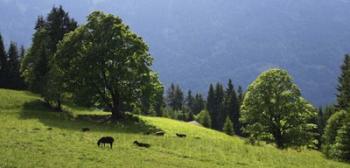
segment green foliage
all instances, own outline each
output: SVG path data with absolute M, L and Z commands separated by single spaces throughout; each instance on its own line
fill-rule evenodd
M 31 47 L 25 56 L 23 60 L 21 68 L 22 74 L 30 90 L 31 90 L 42 95 L 46 101 L 48 103 L 57 108 L 57 110 L 61 110 L 60 104 L 62 100 L 62 87 L 61 78 L 57 77 L 58 70 L 53 69 L 52 60 L 55 53 L 57 49 L 57 45 L 63 38 L 65 34 L 73 30 L 77 27 L 77 22 L 72 19 L 68 16 L 68 13 L 63 10 L 62 6 L 58 7 L 53 7 L 45 20 L 42 16 L 38 17 L 35 28 L 36 32 L 34 33 Z
M 234 133 L 233 124 L 228 116 L 227 115 L 224 125 L 223 130 L 226 134 L 230 135 L 233 135 Z
M 336 139 L 338 130 L 342 127 L 349 117 L 349 115 L 347 111 L 341 110 L 341 111 L 334 113 L 328 120 L 325 129 L 323 137 L 324 141 L 323 146 L 322 146 L 324 154 L 328 157 L 333 158 L 337 158 L 337 154 L 334 147 L 336 143 Z
M 198 115 L 198 119 L 197 119 L 199 123 L 201 123 L 204 127 L 211 128 L 212 121 L 208 111 L 206 110 L 202 110 Z
M 276 69 L 272 69 L 262 73 L 252 84 L 250 84 L 244 98 L 242 106 L 241 120 L 246 126 L 243 130 L 252 137 L 258 140 L 264 140 L 268 142 L 274 142 L 279 148 L 294 147 L 313 144 L 312 143 L 314 135 L 313 136 L 312 130 L 317 126 L 309 121 L 316 117 L 316 111 L 313 106 L 301 97 L 301 93 L 297 86 L 293 83 L 291 78 L 285 70 Z
M 338 90 L 337 97 L 337 104 L 336 106 L 338 110 L 342 109 L 346 110 L 346 109 L 350 108 L 350 67 L 350 56 L 349 54 L 345 55 L 343 66 L 342 64 L 341 69 L 341 74 L 338 80 L 339 83 L 337 89 Z
M 81 26 L 74 31 L 66 35 L 60 44 L 54 58 L 54 63 L 57 67 L 59 74 L 63 79 L 67 91 L 77 95 L 83 90 L 89 90 L 91 95 L 97 98 L 97 103 L 101 105 L 110 108 L 112 112 L 112 119 L 114 120 L 123 118 L 124 112 L 130 109 L 132 104 L 141 104 L 143 110 L 148 110 L 155 99 L 156 95 L 159 95 L 162 91 L 162 87 L 156 74 L 151 71 L 152 59 L 148 51 L 148 47 L 141 38 L 134 33 L 130 31 L 129 27 L 123 24 L 121 18 L 97 11 L 89 14 L 87 23 Z
M 348 117 L 346 122 L 343 125 L 337 132 L 336 140 L 335 143 L 334 147 L 336 158 L 340 159 L 341 160 L 348 161 L 349 163 L 350 159 L 350 118 Z

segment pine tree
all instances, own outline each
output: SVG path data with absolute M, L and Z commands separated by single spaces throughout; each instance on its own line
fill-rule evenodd
M 23 82 L 20 75 L 20 58 L 18 50 L 16 43 L 12 42 L 11 42 L 9 47 L 8 54 L 9 59 L 7 64 L 8 68 L 8 88 L 13 89 L 23 89 Z
M 202 95 L 198 93 L 197 93 L 194 98 L 193 104 L 193 108 L 192 111 L 194 115 L 196 115 L 205 108 L 205 102 Z
M 63 81 L 53 79 L 54 72 L 51 68 L 50 63 L 56 51 L 56 47 L 58 42 L 62 40 L 65 34 L 73 30 L 77 27 L 77 22 L 70 18 L 69 19 L 68 13 L 63 10 L 62 6 L 58 7 L 53 7 L 45 20 L 42 16 L 38 17 L 35 27 L 36 31 L 33 36 L 32 46 L 30 48 L 23 61 L 22 70 L 25 80 L 29 84 L 29 89 L 42 95 L 47 103 L 55 107 L 57 111 L 61 111 L 61 104 L 62 92 L 59 88 L 51 89 L 55 86 L 60 86 L 64 85 L 59 83 Z
M 230 119 L 228 115 L 225 120 L 224 127 L 223 125 L 223 130 L 226 134 L 231 135 L 235 134 L 234 133 L 233 124 Z
M 337 103 L 336 107 L 338 110 L 343 109 L 345 110 L 349 108 L 350 106 L 350 55 L 348 54 L 346 54 L 344 60 L 343 64 L 341 67 L 341 74 L 338 80 L 339 83 L 337 89 L 338 93 L 337 94 Z
M 156 116 L 163 116 L 163 112 L 162 112 L 164 105 L 164 100 L 163 93 L 164 95 L 164 90 L 163 88 L 161 93 L 160 91 L 156 96 L 156 101 L 154 107 L 154 111 L 155 109 Z
M 0 35 L 0 88 L 8 87 L 7 86 L 7 76 L 6 78 L 7 72 L 7 58 L 8 60 L 4 45 L 1 33 Z
M 175 98 L 174 96 L 175 102 L 175 106 L 174 110 L 179 111 L 181 110 L 182 112 L 182 120 L 186 120 L 186 114 L 187 112 L 184 108 L 183 110 L 184 99 L 184 95 L 182 90 L 179 85 L 176 85 L 175 88 Z
M 194 99 L 192 95 L 192 91 L 190 90 L 188 90 L 188 91 L 185 102 L 186 102 L 186 106 L 189 110 L 190 111 L 188 112 L 193 114 L 194 103 Z
M 210 116 L 211 120 L 211 126 L 214 126 L 215 125 L 214 121 L 215 123 L 216 110 L 215 93 L 214 88 L 212 84 L 210 84 L 208 93 L 207 97 L 207 101 L 206 108 Z
M 219 83 L 217 83 L 215 87 L 215 102 L 216 108 L 214 118 L 211 119 L 214 120 L 214 125 L 212 125 L 214 129 L 221 130 L 222 130 L 225 119 L 227 114 L 225 113 L 224 106 L 224 95 L 225 97 L 224 89 L 223 85 Z
M 171 84 L 167 91 L 167 104 L 170 108 L 175 109 L 176 104 L 175 99 L 175 84 L 171 83 Z
M 238 86 L 238 91 L 237 89 L 238 97 L 239 106 L 241 106 L 242 102 L 243 104 L 244 95 L 243 90 L 241 86 Z
M 234 130 L 235 134 L 240 135 L 241 133 L 240 129 L 239 116 L 240 118 L 239 109 L 239 105 L 238 98 L 231 79 L 230 79 L 228 83 L 228 84 L 225 95 L 225 112 L 233 123 L 234 127 Z
M 317 147 L 319 149 L 321 149 L 322 143 L 322 139 L 324 128 L 326 124 L 326 120 L 325 122 L 324 117 L 322 107 L 319 107 L 318 111 L 317 120 L 317 127 L 318 131 L 317 134 L 318 132 L 317 138 L 318 142 Z

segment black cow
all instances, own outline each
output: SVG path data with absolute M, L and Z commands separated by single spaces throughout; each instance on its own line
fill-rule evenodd
M 152 145 L 146 143 L 142 143 L 137 141 L 134 141 L 134 144 L 140 147 L 143 147 L 148 148 Z
M 100 146 L 102 143 L 104 147 L 107 142 L 107 144 L 111 144 L 110 145 L 111 150 L 113 145 L 114 139 L 115 138 L 108 136 L 107 137 L 103 137 L 98 140 L 97 144 L 100 148 Z
M 186 134 L 176 133 L 176 136 L 181 138 L 185 138 L 186 136 Z
M 157 136 L 164 136 L 165 132 L 163 131 L 159 131 L 154 134 Z

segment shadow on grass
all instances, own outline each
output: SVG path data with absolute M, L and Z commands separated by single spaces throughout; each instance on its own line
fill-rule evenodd
M 75 118 L 67 112 L 56 112 L 40 100 L 37 100 L 25 103 L 22 108 L 20 114 L 20 119 L 38 119 L 42 123 L 48 127 L 65 129 L 70 130 L 81 131 L 81 129 L 87 127 L 93 132 L 105 132 L 128 133 L 143 133 L 152 131 L 157 130 L 154 126 L 150 125 L 139 119 L 135 116 L 129 115 L 126 120 L 115 123 L 110 123 L 106 122 L 102 123 L 94 121 L 96 119 L 102 119 L 97 117 L 109 117 L 107 116 L 100 116 L 88 115 L 82 116 Z

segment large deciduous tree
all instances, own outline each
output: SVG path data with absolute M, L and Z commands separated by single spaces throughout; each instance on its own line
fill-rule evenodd
M 292 79 L 285 70 L 277 69 L 271 69 L 261 74 L 254 82 L 250 84 L 243 100 L 241 116 L 241 120 L 246 126 L 244 131 L 249 134 L 251 138 L 258 140 L 264 140 L 268 142 L 274 142 L 278 148 L 294 147 L 311 144 L 314 136 L 311 130 L 315 129 L 316 125 L 310 122 L 317 114 L 315 108 L 301 97 L 300 89 L 293 83 Z
M 59 44 L 58 49 L 53 62 L 57 67 L 57 76 L 64 81 L 63 86 L 74 94 L 76 94 L 83 90 L 87 90 L 96 97 L 98 102 L 110 108 L 112 112 L 111 120 L 115 120 L 122 119 L 124 115 L 123 107 L 128 105 L 137 101 L 142 97 L 143 89 L 149 87 L 150 80 L 156 80 L 157 78 L 152 78 L 152 69 L 151 71 L 152 58 L 148 51 L 148 47 L 141 37 L 130 31 L 129 27 L 122 23 L 121 18 L 97 11 L 92 13 L 88 16 L 88 20 L 86 24 L 81 26 L 74 31 L 66 35 L 62 42 Z

